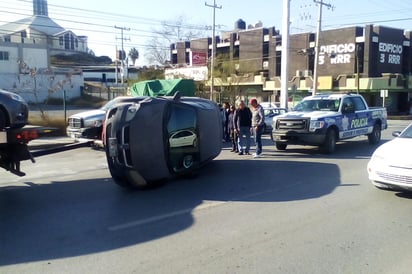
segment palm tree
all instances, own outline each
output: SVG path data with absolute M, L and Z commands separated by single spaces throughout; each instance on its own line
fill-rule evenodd
M 133 47 L 134 48 L 131 48 L 128 54 L 128 55 L 132 61 L 134 67 L 136 61 L 139 57 L 139 53 L 137 49 Z

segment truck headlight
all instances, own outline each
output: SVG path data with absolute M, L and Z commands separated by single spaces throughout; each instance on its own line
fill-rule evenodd
M 84 122 L 84 126 L 85 128 L 96 127 L 100 127 L 103 123 L 103 121 L 101 120 L 85 120 Z
M 318 129 L 320 129 L 324 127 L 324 121 L 312 120 L 311 119 L 310 124 L 309 131 L 313 132 Z

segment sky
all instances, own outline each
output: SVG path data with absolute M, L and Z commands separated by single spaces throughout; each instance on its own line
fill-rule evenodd
M 205 3 L 213 6 L 215 1 L 217 6 L 215 19 L 216 33 L 233 30 L 235 23 L 238 19 L 244 20 L 247 26 L 252 25 L 259 21 L 266 27 L 274 27 L 282 31 L 282 20 L 283 4 L 287 0 L 179 0 L 174 1 L 164 0 L 137 1 L 127 0 L 106 1 L 98 0 L 48 0 L 49 17 L 61 26 L 72 31 L 77 35 L 88 36 L 89 47 L 98 56 L 106 55 L 114 60 L 116 49 L 121 49 L 121 28 L 123 28 L 123 46 L 127 54 L 130 48 L 134 47 L 141 53 L 136 65 L 144 65 L 148 62 L 143 58 L 154 30 L 163 30 L 162 23 L 167 22 L 171 24 L 181 17 L 185 18 L 185 22 L 182 26 L 182 32 L 197 32 L 203 37 L 212 35 L 211 27 L 213 23 L 213 8 L 206 6 Z M 340 28 L 349 26 L 371 24 L 380 25 L 408 30 L 412 30 L 412 6 L 408 1 L 400 0 L 385 1 L 379 0 L 324 0 L 322 2 L 333 5 L 332 10 L 324 6 L 322 16 L 322 29 Z M 290 0 L 290 33 L 315 32 L 319 13 L 318 5 L 312 0 Z M 32 0 L 0 0 L 0 26 L 32 15 Z

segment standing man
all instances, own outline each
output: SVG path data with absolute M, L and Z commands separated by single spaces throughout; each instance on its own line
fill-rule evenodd
M 235 120 L 235 131 L 238 135 L 238 154 L 241 155 L 245 154 L 249 155 L 250 146 L 251 130 L 251 121 L 252 115 L 251 110 L 247 107 L 245 105 L 244 101 L 241 101 L 238 110 L 236 111 Z M 245 149 L 243 151 L 243 149 L 244 144 L 245 145 Z
M 261 156 L 262 150 L 262 142 L 261 137 L 263 132 L 264 124 L 264 111 L 261 105 L 259 104 L 258 103 L 256 99 L 251 99 L 250 103 L 252 107 L 252 127 L 254 138 L 254 139 L 256 146 L 256 151 L 254 155 L 254 158 L 258 158 Z

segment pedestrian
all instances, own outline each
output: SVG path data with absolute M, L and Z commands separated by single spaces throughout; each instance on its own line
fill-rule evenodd
M 238 135 L 238 154 L 241 155 L 245 154 L 250 155 L 249 151 L 250 149 L 251 127 L 251 122 L 252 114 L 250 109 L 245 105 L 244 101 L 241 101 L 235 115 L 235 123 L 236 129 L 235 127 L 236 132 Z
M 223 104 L 223 108 L 225 112 L 226 117 L 224 128 L 224 138 L 226 142 L 229 142 L 230 140 L 230 133 L 228 128 L 229 118 L 228 118 L 230 110 L 230 104 L 228 102 L 224 102 Z
M 232 148 L 231 152 L 235 152 L 238 153 L 238 144 L 237 146 L 238 139 L 237 134 L 235 131 L 235 121 L 236 109 L 234 105 L 231 105 L 229 109 L 228 122 L 228 130 L 230 137 L 231 142 L 232 144 Z
M 263 132 L 264 126 L 264 112 L 263 108 L 259 103 L 258 105 L 257 99 L 251 99 L 250 103 L 252 107 L 252 120 L 251 118 L 252 130 L 256 147 L 256 152 L 255 150 L 254 158 L 258 158 L 261 156 L 262 150 L 262 142 L 261 137 Z
M 222 130 L 223 134 L 222 139 L 223 142 L 226 142 L 225 135 L 227 134 L 225 134 L 227 117 L 226 115 L 226 111 L 223 107 L 222 104 L 217 105 L 219 106 L 221 118 L 222 126 Z

